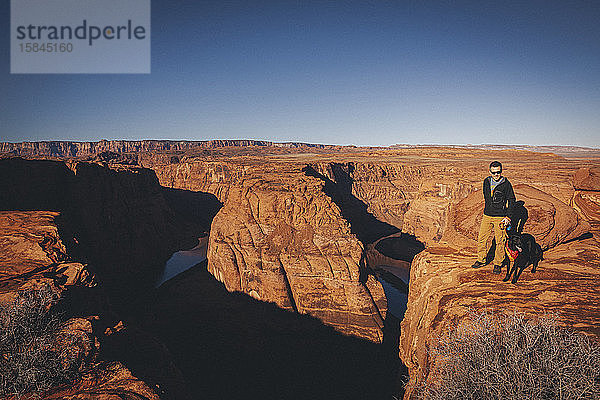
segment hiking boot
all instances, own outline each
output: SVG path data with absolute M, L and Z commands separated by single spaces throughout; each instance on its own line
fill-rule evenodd
M 481 262 L 477 261 L 472 265 L 472 268 L 479 268 L 485 266 L 485 264 Z
M 493 269 L 493 273 L 496 274 L 500 274 L 501 272 L 502 267 L 499 265 L 494 265 Z

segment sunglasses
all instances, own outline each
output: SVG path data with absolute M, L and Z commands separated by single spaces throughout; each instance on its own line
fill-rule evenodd
M 493 175 L 499 175 L 503 172 L 501 171 L 491 171 L 489 172 Z

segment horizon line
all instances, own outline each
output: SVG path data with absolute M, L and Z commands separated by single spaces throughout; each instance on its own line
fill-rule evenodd
M 472 147 L 503 147 L 516 148 L 520 147 L 549 148 L 574 148 L 581 149 L 600 150 L 600 147 L 583 146 L 579 145 L 551 144 L 542 145 L 532 144 L 511 144 L 499 143 L 463 144 L 419 143 L 397 143 L 386 145 L 364 145 L 350 144 L 328 143 L 320 143 L 296 141 L 275 141 L 263 139 L 239 139 L 207 139 L 203 140 L 185 139 L 101 139 L 93 141 L 87 140 L 67 140 L 63 139 L 49 140 L 36 140 L 38 141 L 26 140 L 17 142 L 9 141 L 2 141 L 0 143 L 5 144 L 42 143 L 90 143 L 113 142 L 175 142 L 196 143 L 219 142 L 253 142 L 269 144 L 293 144 L 313 146 L 328 146 L 366 148 L 414 147 Z

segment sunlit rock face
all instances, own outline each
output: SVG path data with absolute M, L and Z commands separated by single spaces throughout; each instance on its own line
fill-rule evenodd
M 590 167 L 581 168 L 575 173 L 573 181 L 573 185 L 576 190 L 595 191 L 600 191 L 600 168 L 595 167 L 589 168 Z
M 530 267 L 523 272 L 516 284 L 501 281 L 506 271 L 499 275 L 492 274 L 490 266 L 479 269 L 469 268 L 475 260 L 476 241 L 483 208 L 481 189 L 477 188 L 461 200 L 451 204 L 445 229 L 439 242 L 428 246 L 412 263 L 408 309 L 402 324 L 400 355 L 410 371 L 411 385 L 436 379 L 428 374 L 436 361 L 430 358 L 430 351 L 449 326 L 460 321 L 470 310 L 486 308 L 501 313 L 522 312 L 531 317 L 547 313 L 557 313 L 561 324 L 584 332 L 596 338 L 600 337 L 600 308 L 597 301 L 599 294 L 597 288 L 600 283 L 600 246 L 597 240 L 600 207 L 595 192 L 582 192 L 565 185 L 577 169 L 577 163 L 570 164 L 561 159 L 554 167 L 548 163 L 542 168 L 523 156 L 521 166 L 512 179 L 517 200 L 523 201 L 528 213 L 523 232 L 532 234 L 545 251 L 537 272 L 532 274 Z M 546 169 L 552 171 L 550 181 L 544 178 Z M 404 398 L 410 399 L 413 392 L 409 389 Z M 548 191 L 553 178 L 557 186 Z M 541 177 L 538 184 L 531 176 Z
M 523 201 L 528 213 L 528 217 L 525 223 L 526 231 L 534 236 L 543 249 L 547 249 L 580 236 L 590 231 L 590 224 L 570 206 L 534 187 L 524 184 L 517 184 L 513 186 L 517 199 Z M 454 229 L 471 240 L 476 240 L 483 213 L 482 194 L 480 190 L 468 196 L 456 205 L 454 216 Z M 448 241 L 452 243 L 452 238 L 448 237 Z
M 376 341 L 381 340 L 382 317 L 385 313 L 385 302 L 381 286 L 371 277 L 365 286 L 359 282 L 359 265 L 364 247 L 351 232 L 347 221 L 343 219 L 338 208 L 322 190 L 322 182 L 293 169 L 280 168 L 276 170 L 254 171 L 254 177 L 245 179 L 230 189 L 227 200 L 213 221 L 208 249 L 209 271 L 231 290 L 242 291 L 258 299 L 277 303 L 281 307 L 312 315 L 342 332 Z
M 226 202 L 230 187 L 243 180 L 250 167 L 236 162 L 228 161 L 211 161 L 191 160 L 177 164 L 159 165 L 153 168 L 156 173 L 161 185 L 167 187 L 195 191 L 207 192 L 216 196 L 219 201 Z
M 52 285 L 58 291 L 64 290 L 67 286 L 76 285 L 91 286 L 95 284 L 93 275 L 84 264 L 71 260 L 61 239 L 55 220 L 60 214 L 55 211 L 0 211 L 0 266 L 0 304 L 8 304 L 15 298 L 17 291 L 28 289 L 38 289 L 46 285 Z
M 293 142 L 283 143 L 255 140 L 218 140 L 194 141 L 146 140 L 135 141 L 119 140 L 102 140 L 97 142 L 78 142 L 56 141 L 9 143 L 0 141 L 0 153 L 6 153 L 16 156 L 49 157 L 64 159 L 69 158 L 83 158 L 97 155 L 103 153 L 126 154 L 141 154 L 143 160 L 143 155 L 157 155 L 190 151 L 195 152 L 210 149 L 216 149 L 232 147 L 249 147 L 310 150 L 331 148 L 332 149 L 340 147 L 317 144 L 297 143 Z
M 585 167 L 580 169 L 575 173 L 573 181 L 574 187 L 577 191 L 573 197 L 572 201 L 572 205 L 591 223 L 595 230 L 600 229 L 600 167 L 593 168 Z

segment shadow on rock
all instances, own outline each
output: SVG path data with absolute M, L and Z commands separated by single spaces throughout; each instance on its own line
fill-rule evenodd
M 384 350 L 395 342 L 391 334 L 384 346 L 341 334 L 312 317 L 282 310 L 272 303 L 261 302 L 241 293 L 230 293 L 207 271 L 205 262 L 176 277 L 159 288 L 144 319 L 146 329 L 154 332 L 173 354 L 179 369 L 183 371 L 194 399 L 388 399 L 392 384 L 390 375 L 398 372 L 397 344 L 392 358 Z
M 113 305 L 128 308 L 131 302 L 143 297 L 154 285 L 166 262 L 175 251 L 191 248 L 197 245 L 199 237 L 210 229 L 210 223 L 222 205 L 213 194 L 165 188 L 160 186 L 154 171 L 138 167 L 119 167 L 115 169 L 94 163 L 78 162 L 67 166 L 66 162 L 43 160 L 27 160 L 19 158 L 0 159 L 0 210 L 32 210 L 57 211 L 61 213 L 55 220 L 62 241 L 71 257 L 88 264 L 111 298 Z
M 340 209 L 343 216 L 350 224 L 352 233 L 356 235 L 360 241 L 366 244 L 372 243 L 378 239 L 396 233 L 400 232 L 400 229 L 390 224 L 379 220 L 367 211 L 367 205 L 352 194 L 352 178 L 350 175 L 353 169 L 352 163 L 348 165 L 349 171 L 346 171 L 341 164 L 333 163 L 331 168 L 335 181 L 320 173 L 309 165 L 305 166 L 302 170 L 306 175 L 320 179 L 325 183 L 324 191 Z

